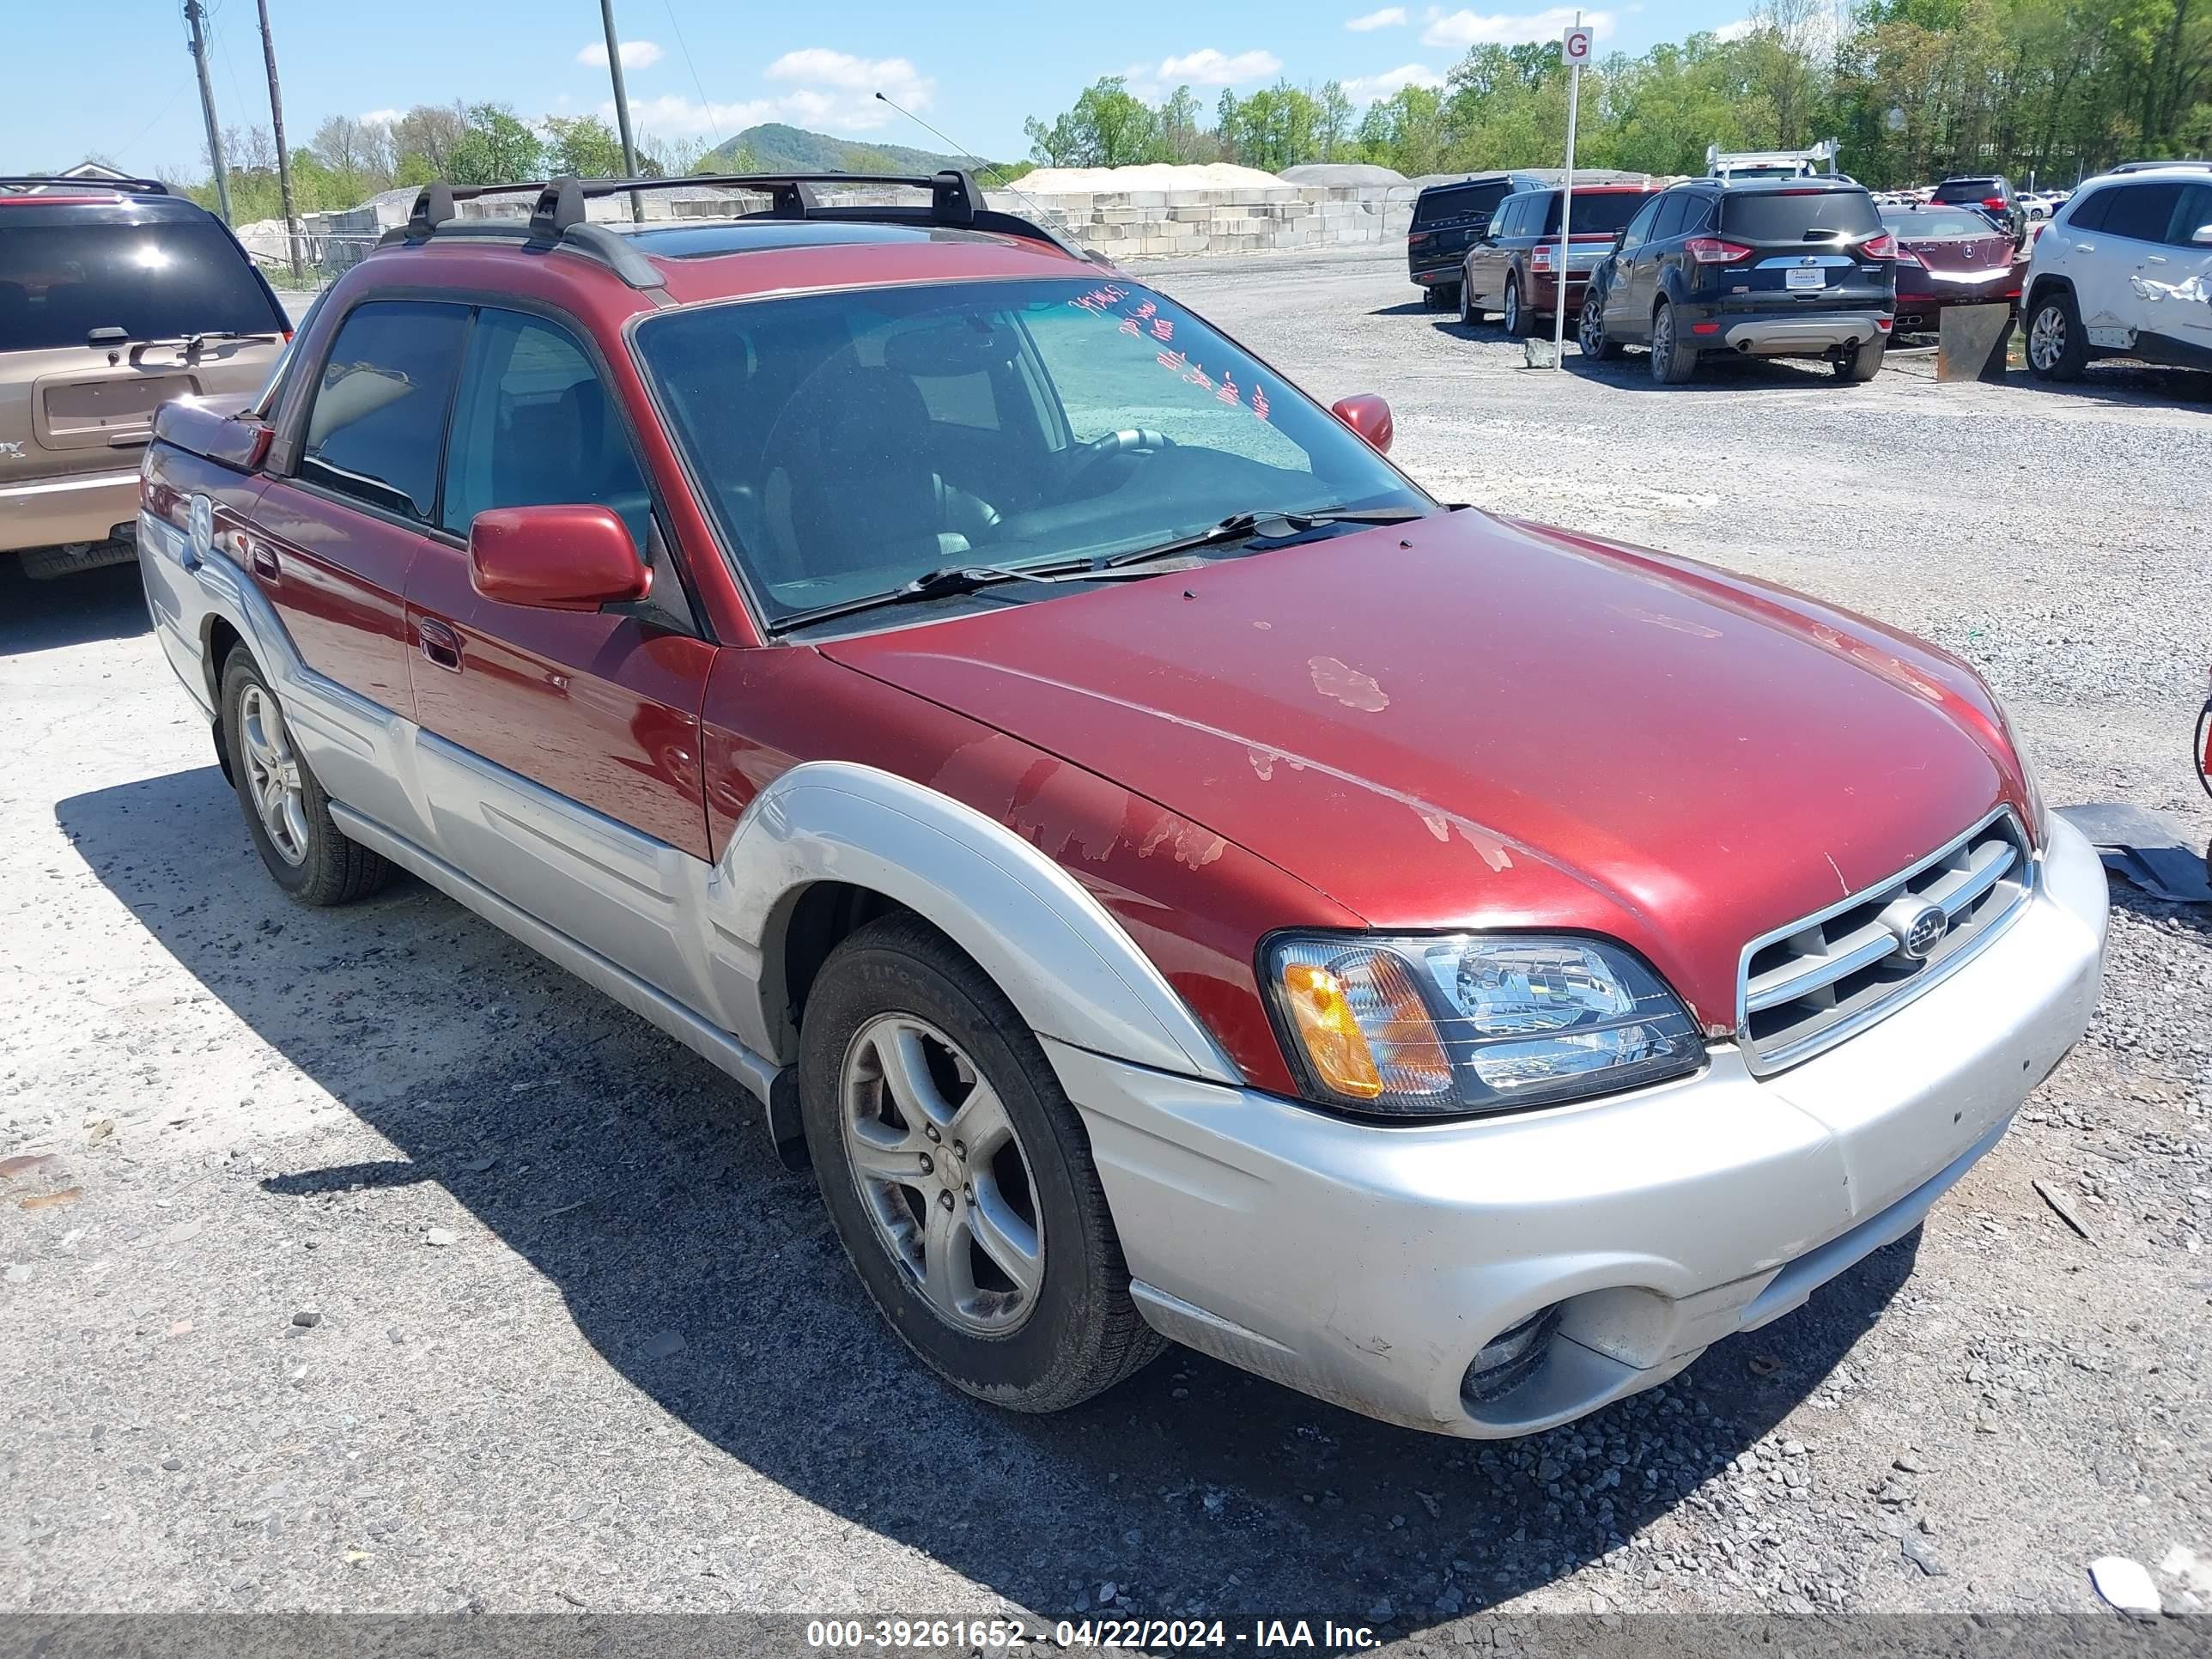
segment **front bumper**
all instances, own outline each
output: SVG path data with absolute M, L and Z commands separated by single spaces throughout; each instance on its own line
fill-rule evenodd
M 2018 1105 L 2085 1031 L 2098 995 L 2107 898 L 2102 865 L 2076 830 L 2055 820 L 2039 887 L 2000 936 L 1941 983 L 1849 1041 L 1773 1077 L 1753 1078 L 1734 1045 L 1717 1045 L 1698 1076 L 1619 1097 L 1511 1117 L 1432 1127 L 1363 1126 L 1264 1094 L 1167 1075 L 1048 1041 L 1045 1047 L 1085 1122 L 1144 1314 L 1168 1336 L 1370 1417 L 1452 1435 L 1495 1438 L 1542 1430 L 1668 1379 L 1719 1339 L 1778 1317 L 1869 1252 L 1904 1235 L 2002 1133 Z M 1557 1304 L 1562 1317 L 1546 1358 L 1523 1383 L 1489 1401 L 1462 1396 L 1469 1364 L 1497 1334 Z
M 139 496 L 139 473 L 135 466 L 129 471 L 72 475 L 0 486 L 0 552 L 108 539 L 117 526 L 131 524 L 136 519 Z

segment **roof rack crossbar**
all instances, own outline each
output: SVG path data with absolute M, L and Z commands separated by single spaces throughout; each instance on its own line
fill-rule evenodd
M 82 191 L 112 191 L 119 193 L 167 196 L 172 193 L 166 185 L 157 180 L 135 178 L 80 177 L 32 175 L 0 175 L 0 188 L 13 191 L 52 190 L 64 194 Z
M 961 169 L 945 169 L 931 175 L 818 173 L 716 174 L 646 179 L 561 179 L 549 181 L 458 186 L 439 182 L 422 186 L 406 223 L 385 233 L 379 244 L 418 243 L 437 235 L 514 240 L 536 249 L 562 247 L 599 260 L 635 289 L 658 289 L 665 284 L 659 272 L 629 239 L 586 217 L 589 200 L 643 191 L 702 187 L 742 190 L 769 197 L 766 213 L 733 214 L 732 217 L 863 222 L 974 228 L 1046 243 L 1076 258 L 1090 258 L 1050 228 L 1024 217 L 988 208 L 971 173 Z M 460 218 L 456 204 L 494 194 L 524 195 L 537 192 L 526 224 L 514 220 Z M 901 187 L 929 192 L 927 205 L 824 203 L 816 186 L 851 188 Z

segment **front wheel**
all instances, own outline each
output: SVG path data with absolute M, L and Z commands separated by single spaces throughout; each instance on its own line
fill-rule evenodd
M 1671 302 L 1662 300 L 1655 313 L 1650 344 L 1650 372 L 1655 383 L 1671 386 L 1687 382 L 1695 370 L 1697 350 L 1681 338 Z
M 1040 1413 L 1069 1408 L 1119 1382 L 1155 1357 L 1164 1343 L 1141 1319 L 1129 1294 L 1129 1277 L 1082 1125 L 1036 1040 L 1006 997 L 970 959 L 918 918 L 892 915 L 856 932 L 830 953 L 809 996 L 803 1019 L 799 1077 L 805 1132 L 825 1205 L 852 1263 L 884 1319 L 928 1367 L 963 1393 L 1012 1409 Z
M 1487 315 L 1485 310 L 1474 303 L 1474 293 L 1470 283 L 1462 280 L 1460 288 L 1459 310 L 1460 320 L 1463 326 L 1474 326 L 1483 322 Z
M 2087 362 L 2087 345 L 2072 293 L 2060 288 L 2037 302 L 2028 328 L 2027 355 L 2031 371 L 2038 379 L 2071 382 L 2081 378 Z
M 1582 354 L 1595 361 L 1607 362 L 1617 359 L 1621 354 L 1621 346 L 1610 337 L 1604 328 L 1602 304 L 1594 297 L 1587 299 L 1582 309 L 1577 329 L 1577 343 Z
M 234 649 L 225 665 L 222 682 L 222 733 L 234 783 L 251 834 L 269 874 L 289 897 L 307 906 L 325 907 L 351 902 L 378 891 L 388 880 L 392 867 L 381 856 L 345 836 L 331 818 L 329 797 L 296 750 L 280 702 L 246 649 Z

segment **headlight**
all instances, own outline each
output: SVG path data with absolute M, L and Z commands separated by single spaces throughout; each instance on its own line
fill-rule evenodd
M 1687 1073 L 1703 1063 L 1704 1047 L 1688 1012 L 1652 971 L 1626 950 L 1590 939 L 1521 936 L 1291 936 L 1272 939 L 1262 955 L 1265 981 L 1287 1051 L 1316 1101 L 1379 1115 L 1428 1116 L 1494 1113 L 1620 1091 Z

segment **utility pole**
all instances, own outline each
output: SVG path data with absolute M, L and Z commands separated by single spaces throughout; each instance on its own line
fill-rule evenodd
M 1564 33 L 1562 46 L 1563 59 L 1570 67 L 1570 90 L 1565 139 L 1565 161 L 1554 304 L 1554 337 L 1552 368 L 1556 371 L 1564 371 L 1564 336 L 1571 265 L 1571 239 L 1580 76 L 1592 49 L 1594 33 L 1582 26 L 1582 12 L 1577 9 L 1573 26 Z
M 639 174 L 623 70 L 620 59 L 620 48 L 611 0 L 601 0 L 601 10 L 620 140 L 627 177 L 638 178 Z M 633 222 L 642 220 L 641 202 L 638 191 L 629 192 Z
M 204 9 L 199 0 L 184 0 L 184 14 L 190 34 L 190 50 L 195 60 L 210 161 L 221 216 L 227 224 L 232 221 L 233 213 L 219 125 L 216 112 L 203 27 Z
M 296 212 L 282 109 L 276 56 L 269 18 L 268 0 L 257 0 L 269 88 L 274 141 L 277 156 L 282 206 L 286 225 L 289 252 L 295 285 L 305 286 L 300 223 Z

